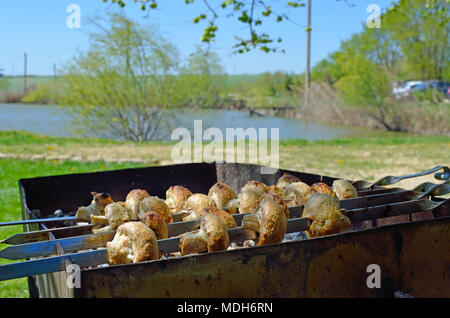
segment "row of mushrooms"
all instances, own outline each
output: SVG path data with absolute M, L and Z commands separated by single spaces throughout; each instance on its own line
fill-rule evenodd
M 227 229 L 239 226 L 231 214 L 246 213 L 242 220 L 242 228 L 254 233 L 255 241 L 247 246 L 280 243 L 284 237 L 289 217 L 289 206 L 304 206 L 302 217 L 310 219 L 312 223 L 306 233 L 308 237 L 314 237 L 338 233 L 346 230 L 351 222 L 342 212 L 339 205 L 339 200 L 357 197 L 357 191 L 347 180 L 336 180 L 331 187 L 322 182 L 308 185 L 295 176 L 285 173 L 275 184 L 270 186 L 258 181 L 248 181 L 241 189 L 238 195 L 225 183 L 217 182 L 210 188 L 208 194 L 194 193 L 182 185 L 171 186 L 166 192 L 165 200 L 149 194 L 146 190 L 136 189 L 128 193 L 125 202 L 114 202 L 108 193 L 92 193 L 93 199 L 89 206 L 79 208 L 76 215 L 78 220 L 91 222 L 97 225 L 92 232 L 99 233 L 117 230 L 113 240 L 107 243 L 108 260 L 111 265 L 118 264 L 133 263 L 160 258 L 157 240 L 169 238 L 167 224 L 173 222 L 173 214 L 184 213 L 183 221 L 198 220 L 198 226 L 196 230 L 179 234 L 179 254 L 184 255 L 225 250 L 231 247 Z

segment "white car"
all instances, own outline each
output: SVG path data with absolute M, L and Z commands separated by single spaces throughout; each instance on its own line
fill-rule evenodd
M 411 88 L 417 85 L 425 83 L 422 81 L 406 81 L 399 87 L 394 88 L 393 90 L 393 94 L 396 99 L 399 99 L 410 96 L 409 95 L 409 91 L 410 93 Z

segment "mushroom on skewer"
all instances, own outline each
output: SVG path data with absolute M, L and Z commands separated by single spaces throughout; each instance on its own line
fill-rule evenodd
M 150 260 L 154 260 L 159 258 L 159 253 L 157 240 L 154 232 L 148 226 L 141 222 L 128 222 L 119 226 L 113 240 L 106 243 L 107 251 L 107 255 L 110 265 L 120 264 L 135 263 Z
M 233 189 L 226 184 L 222 182 L 217 182 L 209 189 L 208 196 L 214 200 L 216 204 L 217 207 L 221 209 L 227 206 L 227 205 L 230 200 L 237 199 L 237 196 Z
M 201 217 L 206 214 L 212 214 L 218 217 L 224 224 L 227 229 L 237 227 L 236 221 L 232 215 L 225 211 L 216 207 L 208 207 L 203 209 L 202 209 L 199 214 L 200 218 Z
M 270 198 L 266 197 L 260 201 L 255 213 L 246 215 L 243 217 L 242 227 L 246 229 L 251 230 L 259 234 L 258 246 L 269 244 L 280 243 L 283 239 L 286 232 L 287 224 L 287 220 L 284 212 L 282 206 Z
M 143 200 L 148 197 L 150 197 L 149 193 L 145 190 L 139 189 L 134 189 L 128 193 L 125 203 L 130 216 L 131 220 L 138 220 L 139 218 L 138 216 L 140 212 L 140 205 L 142 201 Z
M 166 198 L 165 202 L 169 208 L 172 214 L 177 213 L 181 211 L 185 208 L 185 204 L 187 200 L 192 194 L 192 192 L 188 189 L 180 185 L 174 185 L 176 186 L 171 186 L 166 192 Z
M 155 196 L 150 196 L 143 199 L 140 204 L 140 212 L 139 216 L 147 212 L 154 212 L 159 214 L 163 217 L 165 222 L 167 223 L 171 223 L 172 222 L 172 218 L 169 207 L 167 205 L 164 200 L 161 199 Z
M 216 207 L 216 204 L 214 200 L 205 194 L 197 193 L 189 197 L 185 204 L 185 208 L 186 210 L 191 212 L 190 214 L 183 218 L 184 221 L 195 220 L 199 218 L 201 210 L 208 207 Z
M 300 182 L 296 182 L 288 184 L 284 189 L 282 193 L 282 197 L 286 199 L 288 202 L 288 206 L 303 206 L 306 202 L 310 195 L 310 186 L 303 182 L 299 181 Z
M 335 180 L 332 185 L 332 187 L 338 198 L 341 200 L 347 199 L 354 198 L 358 197 L 358 194 L 356 190 L 350 182 L 346 180 Z
M 307 197 L 308 201 L 310 197 L 314 194 L 318 193 L 322 193 L 330 195 L 331 197 L 337 201 L 339 201 L 339 200 L 335 192 L 326 184 L 322 182 L 317 182 L 312 185 L 311 185 L 309 193 L 308 192 Z
M 160 239 L 164 239 L 168 238 L 168 228 L 166 223 L 162 215 L 158 213 L 152 212 L 147 212 L 145 213 L 140 215 L 140 220 L 145 224 L 151 228 L 154 232 L 158 240 Z
M 93 199 L 90 205 L 86 207 L 80 207 L 77 211 L 76 216 L 77 220 L 84 221 L 89 221 L 92 214 L 97 216 L 101 215 L 105 215 L 104 208 L 109 204 L 114 202 L 111 197 L 109 193 L 103 193 L 91 192 Z
M 125 203 L 121 202 L 113 202 L 115 203 L 108 204 L 105 208 L 105 216 L 97 216 L 91 215 L 92 223 L 97 223 L 107 225 L 98 229 L 92 229 L 93 233 L 99 233 L 111 231 L 115 230 L 122 224 L 130 221 L 131 219 L 127 210 L 125 207 Z
M 302 217 L 308 218 L 313 221 L 306 233 L 310 237 L 314 237 L 339 233 L 344 231 L 352 224 L 349 218 L 341 213 L 338 201 L 328 194 L 322 193 L 316 193 L 311 196 L 304 206 Z
M 221 220 L 216 216 L 210 213 L 206 213 L 199 219 L 200 229 L 193 231 L 184 233 L 180 235 L 179 244 L 179 249 L 182 255 L 197 253 L 211 252 L 225 250 L 228 248 L 229 242 L 229 237 L 225 226 Z

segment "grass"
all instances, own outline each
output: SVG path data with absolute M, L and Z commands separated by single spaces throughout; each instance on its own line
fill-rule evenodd
M 21 209 L 19 199 L 18 179 L 31 177 L 119 169 L 152 165 L 160 165 L 171 164 L 171 151 L 174 144 L 160 142 L 138 143 L 100 139 L 61 138 L 39 135 L 23 132 L 0 132 L 0 222 L 11 221 L 21 219 Z M 380 136 L 323 141 L 288 140 L 280 142 L 280 151 L 279 164 L 282 168 L 357 180 L 361 179 L 373 181 L 386 175 L 401 175 L 426 170 L 437 165 L 450 165 L 450 137 L 421 137 L 402 134 L 384 134 Z M 28 292 L 26 278 L 0 282 L 0 297 L 28 297 Z M 397 185 L 406 188 L 411 188 L 424 181 L 436 182 L 432 175 L 403 181 Z M 0 240 L 22 231 L 20 226 L 14 227 L 0 227 Z M 8 262 L 0 259 L 0 265 Z M 0 244 L 0 249 L 7 246 Z M 69 159 L 77 157 L 77 161 Z
M 121 163 L 95 162 L 83 163 L 70 161 L 58 162 L 60 161 L 32 160 L 0 159 L 0 222 L 7 222 L 21 219 L 21 208 L 19 198 L 19 190 L 17 182 L 20 178 L 24 178 L 40 176 L 87 172 L 138 167 L 143 165 L 128 163 Z M 28 297 L 28 287 L 26 278 L 0 282 L 0 298 L 11 297 Z M 21 226 L 14 226 L 12 227 L 0 227 L 0 238 L 4 239 L 16 233 L 22 232 Z M 4 264 L 9 263 L 9 261 L 0 258 L 0 264 Z M 8 246 L 0 244 L 0 250 Z

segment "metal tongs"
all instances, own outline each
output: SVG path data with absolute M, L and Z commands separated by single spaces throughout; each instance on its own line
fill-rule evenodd
M 402 176 L 386 176 L 373 183 L 363 180 L 356 181 L 352 183 L 356 190 L 371 189 L 376 185 L 381 186 L 391 185 L 399 182 L 405 179 L 413 178 L 427 175 L 440 170 L 443 169 L 443 172 L 437 173 L 433 176 L 438 180 L 446 181 L 450 179 L 450 169 L 446 166 L 437 166 L 433 168 L 426 171 Z

